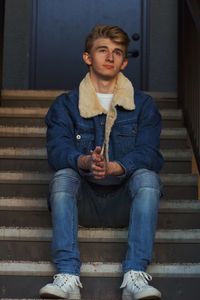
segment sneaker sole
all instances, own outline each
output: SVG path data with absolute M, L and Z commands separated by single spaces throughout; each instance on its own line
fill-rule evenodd
M 63 298 L 61 299 L 76 300 L 81 300 L 81 296 L 79 295 L 75 295 L 73 294 L 68 296 L 68 298 L 61 296 L 63 297 L 47 293 L 40 295 L 41 298 L 46 299 L 59 299 Z
M 43 287 L 40 291 L 40 296 L 41 298 L 50 299 L 60 299 L 77 300 L 81 300 L 81 298 L 80 294 L 73 294 L 75 293 L 68 294 L 68 295 L 63 292 L 63 293 L 59 291 L 55 291 L 55 289 L 54 287 L 52 291 L 43 291 Z M 49 287 L 48 289 L 50 289 Z

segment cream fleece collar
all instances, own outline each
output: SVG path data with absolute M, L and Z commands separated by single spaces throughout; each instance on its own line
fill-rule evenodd
M 96 116 L 103 113 L 107 114 L 107 111 L 101 106 L 97 97 L 96 92 L 91 81 L 89 72 L 81 82 L 79 88 L 79 107 L 80 115 L 85 118 L 88 118 Z M 114 107 L 117 105 L 121 106 L 125 109 L 127 110 L 131 110 L 135 109 L 134 98 L 134 89 L 131 82 L 121 73 L 119 73 L 118 76 L 116 87 L 114 91 L 114 96 L 112 102 L 112 106 Z

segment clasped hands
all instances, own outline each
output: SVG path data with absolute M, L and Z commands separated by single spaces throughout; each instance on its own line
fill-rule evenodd
M 95 179 L 102 179 L 109 175 L 111 175 L 118 176 L 123 174 L 124 170 L 122 166 L 118 163 L 113 161 L 107 162 L 106 161 L 104 155 L 101 154 L 101 148 L 100 146 L 96 146 L 96 148 L 92 151 L 91 151 L 89 155 L 81 155 L 78 159 L 78 167 L 81 169 L 89 171 L 92 173 Z

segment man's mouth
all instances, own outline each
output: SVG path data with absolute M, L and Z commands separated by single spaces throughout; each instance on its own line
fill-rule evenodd
M 114 66 L 112 65 L 103 65 L 103 68 L 104 66 L 107 70 L 108 68 L 109 70 L 114 68 Z

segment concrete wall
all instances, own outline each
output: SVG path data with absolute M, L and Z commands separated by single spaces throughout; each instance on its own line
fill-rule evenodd
M 150 0 L 150 49 L 149 72 L 149 90 L 154 91 L 177 91 L 177 38 L 178 40 L 177 31 L 177 20 L 178 0 Z
M 4 53 L 4 57 L 3 88 L 12 89 L 27 89 L 29 84 L 28 82 L 29 78 L 29 57 L 30 49 L 31 27 L 31 17 L 32 13 L 31 9 L 32 5 L 32 1 L 28 0 L 6 0 L 5 15 L 5 30 Z
M 149 86 L 148 90 L 155 91 L 176 91 L 177 87 L 177 0 L 145 0 L 150 2 L 150 46 L 149 77 Z M 31 7 L 32 0 L 6 0 L 5 34 L 4 76 L 3 87 L 6 88 L 18 88 L 25 89 L 29 87 L 29 57 L 30 49 L 31 27 L 31 18 L 32 14 Z

